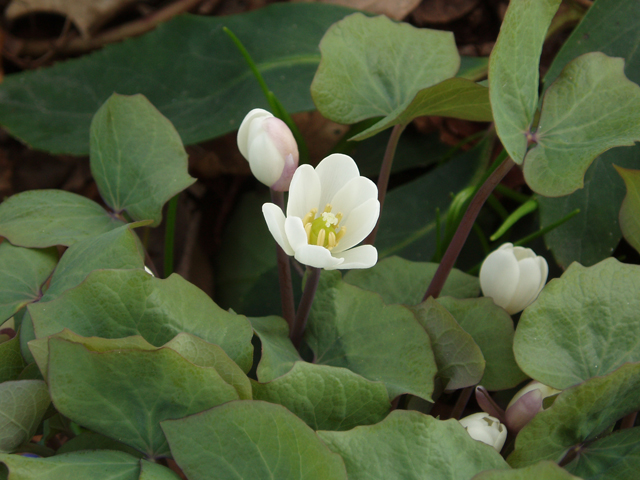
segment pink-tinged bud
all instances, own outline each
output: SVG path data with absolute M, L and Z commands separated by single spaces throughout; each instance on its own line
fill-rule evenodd
M 459 420 L 460 424 L 464 427 L 472 438 L 487 444 L 493 447 L 500 452 L 506 440 L 507 434 L 507 428 L 499 422 L 499 420 L 484 412 L 480 412 L 468 416 Z
M 249 163 L 253 175 L 262 183 L 277 191 L 287 191 L 293 175 L 298 165 L 299 157 L 297 145 L 292 133 L 285 123 L 264 109 L 253 109 L 244 119 L 239 129 L 237 139 L 239 150 Z
M 515 395 L 510 402 L 505 413 L 505 421 L 508 428 L 514 432 L 520 431 L 527 423 L 533 419 L 538 412 L 544 410 L 543 403 L 545 398 L 558 394 L 560 391 L 540 383 L 536 381 L 532 381 Z

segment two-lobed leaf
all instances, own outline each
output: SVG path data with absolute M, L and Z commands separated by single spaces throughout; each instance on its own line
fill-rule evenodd
M 627 192 L 620 209 L 619 220 L 620 228 L 624 237 L 631 246 L 640 252 L 640 171 L 627 169 L 620 167 L 614 165 L 617 171 L 624 180 Z
M 283 375 L 291 370 L 295 363 L 302 360 L 298 352 L 289 337 L 289 328 L 286 322 L 283 318 L 275 316 L 257 318 L 253 317 L 248 318 L 253 328 L 261 343 L 261 355 L 256 374 L 259 381 L 265 383 Z
M 15 335 L 15 337 L 7 341 L 0 343 L 0 383 L 10 380 L 16 380 L 26 365 L 21 355 L 19 337 Z
M 474 476 L 471 480 L 537 480 L 541 479 L 548 480 L 581 480 L 572 475 L 555 463 L 548 461 L 543 461 L 533 465 L 517 469 L 505 470 L 493 470 L 482 472 Z
M 28 442 L 35 433 L 51 401 L 46 384 L 40 380 L 18 380 L 0 383 L 0 452 L 11 452 L 24 443 Z

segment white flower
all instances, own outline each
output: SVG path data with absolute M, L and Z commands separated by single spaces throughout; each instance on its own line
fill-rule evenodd
M 493 447 L 499 452 L 502 448 L 505 442 L 507 435 L 507 428 L 499 422 L 499 420 L 484 412 L 480 412 L 468 416 L 459 420 L 460 423 L 474 440 L 480 441 Z
M 486 258 L 482 265 L 479 276 L 480 284 L 484 296 L 491 297 L 495 304 L 503 308 L 510 314 L 514 314 L 524 309 L 534 301 L 546 283 L 548 272 L 548 264 L 544 258 L 535 254 L 531 249 L 520 247 L 515 247 L 510 243 L 505 243 Z
M 249 163 L 252 173 L 259 181 L 277 191 L 287 191 L 292 177 L 298 165 L 299 157 L 298 148 L 292 133 L 285 123 L 264 109 L 253 109 L 245 117 L 238 131 L 237 140 L 239 150 Z
M 263 204 L 263 213 L 270 232 L 283 250 L 303 264 L 323 269 L 351 269 L 372 267 L 377 262 L 377 250 L 372 245 L 363 245 L 355 248 L 375 227 L 380 211 L 377 187 L 370 179 L 360 176 L 356 163 L 347 155 L 333 154 L 321 161 L 315 169 L 309 165 L 302 165 L 296 171 L 291 182 L 286 217 L 279 207 L 270 203 Z
M 151 269 L 145 265 L 144 268 L 145 272 L 152 276 L 154 276 L 154 275 Z
M 543 402 L 545 398 L 561 393 L 561 391 L 548 386 L 536 381 L 532 381 L 523 388 L 512 398 L 507 407 L 505 414 L 505 421 L 511 430 L 517 432 L 523 428 L 526 424 L 534 418 L 537 413 L 544 410 Z

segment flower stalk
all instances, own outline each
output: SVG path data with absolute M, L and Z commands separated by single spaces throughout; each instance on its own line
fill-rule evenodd
M 284 318 L 289 326 L 289 331 L 293 332 L 295 317 L 295 307 L 292 282 L 290 263 L 289 257 L 283 249 L 276 243 L 277 262 L 280 288 L 281 303 L 282 313 Z M 272 202 L 284 210 L 284 193 L 270 189 Z
M 175 224 L 177 211 L 178 195 L 174 195 L 168 203 L 166 224 L 165 233 L 164 262 L 164 274 L 165 278 L 169 277 L 173 272 L 174 260 L 174 246 Z
M 321 271 L 322 269 L 314 267 L 308 267 L 309 274 L 305 284 L 305 286 L 302 297 L 299 304 L 293 327 L 290 332 L 290 338 L 295 347 L 299 350 L 302 340 L 313 301 L 319 282 Z
M 442 290 L 445 282 L 456 261 L 465 242 L 482 207 L 495 188 L 512 168 L 515 164 L 511 158 L 507 157 L 491 172 L 477 192 L 464 215 L 456 232 L 453 237 L 433 278 L 423 298 L 425 300 L 430 297 L 437 298 Z

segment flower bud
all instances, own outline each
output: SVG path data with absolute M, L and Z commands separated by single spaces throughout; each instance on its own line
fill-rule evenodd
M 468 416 L 459 420 L 459 422 L 467 431 L 472 438 L 494 447 L 499 453 L 505 442 L 507 435 L 507 428 L 499 422 L 499 420 L 484 412 L 480 412 Z
M 548 275 L 548 264 L 544 258 L 535 254 L 531 249 L 520 247 L 515 247 L 510 243 L 505 243 L 486 258 L 482 265 L 479 276 L 481 288 L 485 297 L 491 297 L 495 304 L 503 308 L 511 315 L 521 311 L 534 301 L 544 286 Z
M 545 398 L 558 394 L 560 391 L 536 381 L 532 381 L 517 393 L 512 399 L 508 405 L 505 415 L 505 420 L 509 429 L 515 432 L 519 431 L 539 412 L 544 410 L 543 403 Z
M 238 147 L 241 153 L 248 161 L 253 175 L 262 183 L 277 191 L 287 191 L 293 175 L 298 165 L 299 158 L 298 147 L 291 131 L 284 122 L 263 109 L 254 109 L 247 114 L 240 127 L 237 136 Z

